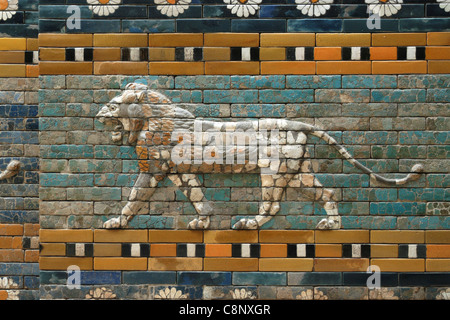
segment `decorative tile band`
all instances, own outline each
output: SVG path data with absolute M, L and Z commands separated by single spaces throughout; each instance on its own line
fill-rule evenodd
M 364 272 L 371 265 L 376 265 L 386 272 L 445 272 L 450 271 L 450 258 L 449 231 L 373 231 L 364 230 L 312 231 L 180 231 L 138 230 L 122 230 L 116 231 L 94 230 L 41 230 L 40 269 L 45 270 L 63 270 L 72 264 L 78 265 L 84 270 L 147 270 L 248 271 L 333 271 Z M 70 242 L 84 239 L 90 242 Z M 294 243 L 294 238 L 302 243 Z M 183 242 L 190 239 L 195 242 Z
M 389 74 L 448 73 L 450 69 L 450 33 L 441 33 L 403 34 L 404 38 L 399 39 L 399 34 L 354 34 L 326 34 L 304 33 L 300 34 L 234 33 L 204 34 L 76 34 L 72 35 L 50 34 L 40 34 L 41 54 L 41 74 L 81 74 L 180 75 L 267 74 Z
M 38 65 L 39 61 L 39 52 L 38 39 L 32 38 L 0 38 L 0 77 L 38 77 L 39 73 L 39 69 Z M 2 26 L 0 25 L 0 31 Z

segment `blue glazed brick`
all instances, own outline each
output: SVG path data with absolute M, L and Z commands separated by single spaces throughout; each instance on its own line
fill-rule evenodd
M 413 18 L 409 19 L 399 19 L 399 32 L 424 32 L 441 31 L 450 29 L 450 19 L 446 18 Z
M 89 158 L 94 158 L 94 153 L 93 146 L 73 145 L 53 145 L 49 146 L 41 146 L 40 150 L 41 154 L 40 154 L 42 158 L 55 158 L 53 159 L 62 158 L 78 158 L 82 159 Z
M 286 23 L 284 19 L 241 19 L 231 19 L 231 32 L 286 32 Z
M 446 216 L 428 216 L 424 217 L 398 217 L 398 229 L 427 230 L 435 230 L 439 229 L 448 230 L 450 227 L 450 217 Z
M 14 118 L 15 117 L 36 117 L 38 114 L 38 106 L 34 105 L 24 106 L 26 105 L 1 105 L 0 108 L 0 117 Z
M 428 144 L 426 145 L 433 144 L 449 144 L 450 138 L 449 132 L 442 132 L 436 131 L 438 132 L 426 131 L 407 131 L 403 132 L 399 132 L 399 142 L 402 144 Z
M 342 274 L 339 272 L 288 272 L 288 286 L 302 286 L 323 285 L 338 285 L 336 286 L 342 285 Z
M 252 105 L 254 104 L 244 105 L 236 104 L 231 106 L 231 115 L 234 117 L 268 117 L 272 118 L 281 117 L 285 117 L 285 105 L 277 104 L 271 105 L 273 104 L 266 104 L 260 105 L 262 104 Z
M 399 200 L 404 201 L 450 201 L 450 190 L 446 189 L 432 188 L 400 188 L 398 191 Z
M 397 228 L 397 217 L 385 216 L 387 217 L 369 216 L 343 216 L 341 221 L 343 229 L 373 229 L 388 230 L 392 230 Z
M 40 282 L 39 281 L 39 277 L 33 276 L 25 276 L 23 282 L 24 280 L 24 288 L 27 289 L 38 289 L 39 287 Z
M 442 175 L 444 174 L 429 174 L 426 179 L 427 179 L 428 186 L 432 188 L 435 187 L 439 187 L 446 188 L 450 187 L 450 175 L 448 174 Z
M 343 200 L 346 201 L 397 201 L 397 189 L 383 188 L 384 189 L 378 188 L 344 188 L 343 191 Z M 405 198 L 400 200 L 406 200 Z
M 287 276 L 285 272 L 233 272 L 232 283 L 234 285 L 287 285 Z
M 362 102 L 370 102 L 370 89 L 342 89 L 338 90 L 328 89 L 316 89 L 315 92 L 315 102 L 346 102 L 350 101 L 355 103 Z
M 258 103 L 258 90 L 205 90 L 203 94 L 204 96 L 204 103 Z
M 397 76 L 393 75 L 362 75 L 364 76 L 356 75 L 342 75 L 342 87 L 345 88 L 397 88 Z
M 178 284 L 183 285 L 231 285 L 232 272 L 178 272 L 177 281 L 178 279 Z
M 384 144 L 382 145 L 391 144 L 397 144 L 397 132 L 383 131 L 344 131 L 342 136 L 342 140 L 344 144 Z
M 177 103 L 198 103 L 202 102 L 202 92 L 198 90 L 194 90 L 190 91 L 186 90 L 163 90 L 161 93 L 167 96 L 172 102 Z
M 115 271 L 81 271 L 81 284 L 84 285 L 110 284 L 121 284 L 121 272 Z
M 151 216 L 147 215 L 139 215 L 135 217 L 128 224 L 130 228 L 139 229 L 173 229 L 175 225 L 174 217 Z
M 343 275 L 342 284 L 345 286 L 367 286 L 367 282 L 369 277 L 373 275 L 372 273 L 360 272 L 343 272 L 342 277 Z M 380 275 L 380 285 L 383 287 L 396 287 L 399 285 L 398 282 L 399 273 L 381 272 Z
M 39 144 L 39 141 L 38 132 L 16 131 L 2 131 L 4 132 L 0 132 L 0 144 Z
M 62 5 L 52 5 L 50 6 L 41 6 L 39 9 L 39 17 L 43 19 L 61 18 L 66 19 L 70 17 L 73 14 L 71 10 L 68 11 L 68 6 Z M 89 8 L 88 6 L 77 6 L 79 9 L 81 19 L 89 19 L 93 17 L 93 13 Z
M 231 76 L 231 89 L 264 89 L 266 88 L 281 89 L 285 88 L 285 75 L 273 75 L 269 76 Z
M 338 32 L 342 31 L 342 20 L 338 19 L 287 19 L 287 32 Z
M 369 176 L 365 174 L 315 174 L 317 178 L 324 187 L 332 187 L 336 188 L 349 187 L 369 187 Z
M 176 21 L 176 28 L 177 32 L 192 33 L 201 32 L 199 33 L 226 32 L 231 32 L 231 24 L 230 20 L 208 19 L 180 19 Z
M 370 202 L 370 214 L 373 215 L 424 215 L 426 212 L 426 203 L 408 202 Z
M 382 89 L 374 89 L 371 93 L 372 98 L 371 102 L 406 102 L 404 103 L 411 102 L 426 102 L 426 90 L 422 89 L 407 89 L 403 90 L 399 89 L 394 90 Z
M 117 19 L 113 20 L 102 20 L 98 19 L 92 20 L 84 19 L 80 19 L 80 23 L 81 29 L 70 29 L 66 28 L 66 33 L 116 33 L 120 32 L 121 28 L 121 21 Z M 44 20 L 40 20 L 40 24 Z
M 341 87 L 341 76 L 339 75 L 326 76 L 312 75 L 311 76 L 307 75 L 306 76 L 300 75 L 286 75 L 286 88 L 314 89 L 329 88 L 334 88 L 336 89 Z
M 427 102 L 450 102 L 450 94 L 448 89 L 428 89 L 427 92 L 427 96 L 426 98 Z
M 156 272 L 152 271 L 131 271 L 129 272 L 123 272 L 123 284 L 177 284 L 177 273 L 173 271 L 160 271 Z
M 94 186 L 94 181 L 93 174 L 74 174 L 52 173 L 41 173 L 40 178 L 40 182 L 41 186 L 46 187 L 61 187 L 78 186 L 82 187 L 83 186 Z
M 122 32 L 137 33 L 168 33 L 175 32 L 175 20 L 165 20 L 148 19 L 144 20 L 122 20 Z
M 38 276 L 39 274 L 39 264 L 37 263 L 0 263 L 0 275 L 12 275 L 33 276 Z
M 175 88 L 178 89 L 230 89 L 230 76 L 179 76 L 175 78 Z
M 379 25 L 380 29 L 369 29 L 367 23 L 371 27 L 374 22 L 370 20 L 366 19 L 343 19 L 343 32 L 348 32 L 350 33 L 355 32 L 359 33 L 364 32 L 398 32 L 399 28 L 399 20 L 395 19 L 379 19 L 380 23 Z
M 290 89 L 286 90 L 271 90 L 268 89 L 264 90 L 259 90 L 259 98 L 260 102 L 265 103 L 291 103 L 310 102 L 314 102 L 314 90 L 311 89 L 303 90 Z

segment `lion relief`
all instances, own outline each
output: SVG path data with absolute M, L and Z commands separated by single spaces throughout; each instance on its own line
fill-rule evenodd
M 401 179 L 388 179 L 377 174 L 356 160 L 326 132 L 306 123 L 282 119 L 261 119 L 238 121 L 214 121 L 195 118 L 193 114 L 182 107 L 174 104 L 165 96 L 139 83 L 129 83 L 121 95 L 115 97 L 99 111 L 96 117 L 103 123 L 116 123 L 115 131 L 111 134 L 113 141 L 121 141 L 128 132 L 127 143 L 135 146 L 140 170 L 139 175 L 130 193 L 128 201 L 118 217 L 110 219 L 104 223 L 103 228 L 123 228 L 151 199 L 160 182 L 168 178 L 180 189 L 193 205 L 198 216 L 187 225 L 191 229 L 208 229 L 214 205 L 205 198 L 201 182 L 196 174 L 207 173 L 260 173 L 262 196 L 259 211 L 254 217 L 241 219 L 232 226 L 233 229 L 258 229 L 271 219 L 280 209 L 280 203 L 287 187 L 301 188 L 314 201 L 320 202 L 328 215 L 317 224 L 317 229 L 340 229 L 341 223 L 334 191 L 323 187 L 314 174 L 309 153 L 306 148 L 307 136 L 315 136 L 337 149 L 340 155 L 372 179 L 388 185 L 400 185 L 418 178 L 423 170 L 422 165 L 418 164 L 413 167 L 410 174 Z

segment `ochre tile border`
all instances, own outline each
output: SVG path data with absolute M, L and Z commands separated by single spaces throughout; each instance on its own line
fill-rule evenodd
M 66 74 L 105 75 L 111 74 L 138 75 L 219 75 L 322 74 L 411 74 L 450 73 L 450 32 L 430 32 L 426 33 L 299 33 L 286 34 L 266 33 L 232 33 L 150 34 L 43 34 L 38 37 L 41 50 L 40 75 Z M 73 55 L 64 58 L 61 49 L 75 51 L 79 53 L 75 63 Z M 84 49 L 93 52 L 87 61 L 80 59 Z
M 227 271 L 274 271 L 365 272 L 369 265 L 378 265 L 384 272 L 425 272 L 450 271 L 450 230 L 338 230 L 326 231 L 304 230 L 262 230 L 258 231 L 216 230 L 199 231 L 183 230 L 103 230 L 51 230 L 43 229 L 40 234 L 41 238 L 40 262 L 42 270 L 64 270 L 70 265 L 74 264 L 85 270 L 152 270 Z

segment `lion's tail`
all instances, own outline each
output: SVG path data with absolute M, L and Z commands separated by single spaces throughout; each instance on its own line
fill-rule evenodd
M 352 164 L 359 169 L 366 173 L 370 175 L 370 178 L 385 184 L 392 185 L 401 185 L 405 184 L 410 181 L 416 180 L 420 177 L 420 173 L 424 171 L 423 165 L 419 164 L 414 165 L 411 169 L 411 173 L 409 173 L 406 177 L 399 179 L 392 179 L 386 178 L 381 176 L 362 164 L 351 156 L 347 150 L 342 146 L 338 144 L 334 138 L 324 131 L 320 130 L 311 130 L 310 133 L 311 134 L 318 137 L 326 142 L 330 145 L 334 146 L 341 155 Z

